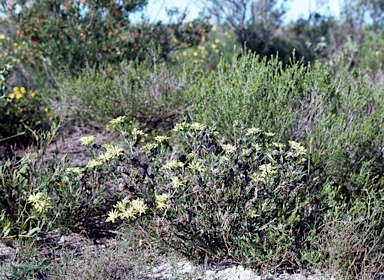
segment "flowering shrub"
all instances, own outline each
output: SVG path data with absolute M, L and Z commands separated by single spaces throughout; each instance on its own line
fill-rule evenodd
M 296 252 L 295 248 L 304 238 L 303 226 L 307 217 L 311 215 L 309 190 L 306 186 L 309 176 L 305 173 L 306 149 L 300 144 L 291 140 L 288 145 L 274 142 L 274 133 L 266 132 L 254 127 L 247 128 L 237 123 L 233 127 L 234 143 L 222 138 L 216 130 L 199 123 L 180 123 L 175 126 L 174 130 L 178 145 L 173 145 L 169 136 L 156 136 L 153 142 L 137 148 L 138 131 L 126 132 L 119 120 L 119 124 L 115 121 L 115 128 L 120 131 L 129 147 L 125 152 L 116 154 L 114 158 L 123 157 L 116 170 L 120 170 L 115 176 L 119 176 L 127 190 L 127 195 L 113 206 L 106 219 L 107 222 L 136 221 L 167 244 L 192 258 L 205 258 L 209 260 L 225 260 L 259 266 L 265 261 L 276 261 L 293 256 Z M 104 160 L 99 157 L 98 162 L 102 165 Z M 122 169 L 127 176 L 121 176 Z M 122 163 L 129 159 L 129 164 Z
M 31 136 L 25 133 L 30 131 L 45 127 L 51 117 L 51 113 L 48 107 L 44 106 L 44 102 L 41 96 L 35 92 L 29 91 L 24 87 L 14 87 L 12 92 L 6 93 L 6 88 L 5 86 L 6 78 L 4 77 L 2 89 L 3 98 L 0 99 L 0 121 L 2 125 L 0 129 L 0 139 L 6 140 L 16 135 L 26 134 L 22 142 L 20 138 L 18 138 L 18 143 L 30 142 Z M 6 72 L 9 76 L 10 65 L 3 69 L 3 73 Z

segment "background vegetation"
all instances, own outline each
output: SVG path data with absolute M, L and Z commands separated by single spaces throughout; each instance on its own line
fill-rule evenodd
M 0 219 L 1 243 L 18 250 L 13 255 L 0 251 L 1 268 L 0 277 L 7 279 L 59 279 L 60 275 L 89 279 L 110 277 L 135 278 L 159 262 L 156 255 L 178 258 L 181 254 L 193 262 L 209 264 L 222 261 L 246 266 L 261 272 L 277 273 L 282 269 L 293 271 L 315 268 L 341 279 L 374 279 L 383 273 L 384 253 L 384 175 L 383 6 L 379 0 L 346 1 L 338 18 L 316 13 L 283 25 L 286 8 L 274 0 L 222 1 L 206 0 L 206 14 L 187 23 L 185 14 L 174 11 L 169 12 L 169 22 L 150 23 L 144 16 L 141 22 L 132 22 L 131 16 L 147 5 L 146 1 L 53 1 L 1 1 L 0 64 Z M 65 241 L 72 236 L 79 238 L 78 245 Z M 85 268 L 70 262 L 74 255 Z M 90 241 L 105 247 L 92 247 Z

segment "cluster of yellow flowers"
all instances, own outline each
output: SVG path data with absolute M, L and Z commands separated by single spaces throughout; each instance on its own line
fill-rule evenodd
M 33 194 L 30 195 L 27 201 L 33 205 L 33 209 L 38 213 L 43 213 L 49 209 L 50 208 L 52 208 L 52 206 L 50 198 L 46 195 L 40 192 Z
M 118 202 L 114 207 L 116 208 L 109 212 L 107 217 L 106 222 L 110 222 L 114 223 L 118 218 L 132 220 L 143 215 L 148 211 L 148 207 L 143 199 L 137 199 L 130 201 L 125 200 Z M 161 209 L 166 209 L 167 203 L 169 196 L 165 194 L 160 195 L 155 195 L 156 204 L 156 208 Z
M 7 100 L 18 99 L 22 98 L 26 93 L 27 92 L 25 88 L 26 87 L 14 87 L 13 89 L 13 93 L 8 94 L 7 99 Z M 32 99 L 35 95 L 35 93 L 31 92 L 29 94 L 30 99 L 31 97 Z

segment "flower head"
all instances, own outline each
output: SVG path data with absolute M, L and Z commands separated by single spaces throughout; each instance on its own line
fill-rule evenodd
M 108 214 L 108 219 L 107 217 L 106 222 L 110 222 L 114 223 L 116 219 L 120 216 L 119 212 L 116 210 L 111 210 Z
M 179 180 L 181 179 L 177 176 L 172 176 L 174 177 L 171 177 L 172 182 L 174 187 L 177 188 L 181 186 L 184 186 L 184 184 L 182 180 Z
M 86 166 L 88 168 L 92 168 L 100 166 L 103 164 L 100 160 L 92 159 L 89 161 L 88 162 Z
M 173 131 L 177 132 L 182 131 L 188 128 L 189 126 L 190 125 L 185 122 L 181 122 L 183 123 L 177 123 L 174 128 Z
M 166 141 L 170 139 L 168 136 L 156 136 L 154 139 L 156 142 L 161 143 Z
M 304 148 L 300 143 L 293 141 L 289 141 L 289 143 L 292 149 L 296 151 L 295 152 L 294 156 L 297 156 L 306 155 L 307 151 L 308 150 Z
M 171 161 L 165 165 L 164 164 L 164 169 L 169 170 L 174 170 L 182 168 L 184 165 L 185 164 L 176 160 L 173 160 Z
M 156 195 L 155 197 L 157 206 L 155 207 L 158 209 L 165 209 L 166 207 L 167 202 L 168 198 L 168 195 L 164 194 L 160 195 Z
M 235 152 L 236 152 L 236 147 L 233 145 L 229 144 L 226 144 L 222 145 L 222 147 L 226 154 L 231 154 Z
M 74 167 L 76 168 L 68 168 L 66 169 L 66 173 L 71 174 L 78 175 L 82 173 L 82 169 L 78 167 Z
M 251 127 L 253 128 L 249 128 L 247 131 L 247 135 L 256 135 L 260 133 L 261 132 L 263 131 L 259 128 Z
M 91 135 L 92 136 L 88 136 L 82 137 L 80 139 L 81 144 L 87 147 L 91 145 L 94 142 L 95 138 L 95 137 Z
M 147 205 L 145 203 L 142 199 L 134 199 L 130 204 L 134 211 L 134 212 L 140 216 L 145 213 L 148 209 Z
M 111 125 L 115 127 L 116 126 L 124 122 L 126 117 L 127 116 L 120 116 L 116 118 L 111 120 L 110 123 Z

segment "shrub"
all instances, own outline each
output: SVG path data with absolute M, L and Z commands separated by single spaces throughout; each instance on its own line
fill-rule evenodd
M 145 59 L 150 48 L 161 46 L 161 57 L 165 57 L 175 49 L 196 45 L 200 42 L 202 33 L 209 31 L 206 19 L 195 19 L 191 25 L 184 24 L 185 15 L 177 14 L 178 18 L 171 24 L 166 25 L 161 23 L 153 24 L 146 22 L 138 24 L 131 24 L 130 17 L 134 13 L 140 11 L 148 2 L 144 0 L 136 1 L 68 1 L 64 0 L 56 1 L 39 1 L 16 1 L 3 6 L 2 12 L 6 15 L 6 19 L 14 36 L 26 41 L 36 49 L 42 55 L 37 60 L 47 68 L 40 67 L 39 72 L 44 74 L 44 71 L 69 70 L 71 74 L 77 74 L 86 67 L 92 68 L 101 66 L 114 65 L 126 60 L 133 61 L 137 60 L 141 61 Z
M 49 122 L 52 117 L 50 110 L 47 106 L 43 97 L 38 93 L 29 91 L 24 87 L 14 87 L 12 92 L 9 92 L 6 87 L 7 79 L 10 74 L 10 66 L 6 65 L 2 72 L 3 79 L 2 84 L 2 92 L 3 98 L 0 99 L 0 121 L 2 125 L 0 129 L 0 141 L 7 141 L 7 143 L 15 143 L 27 145 L 30 144 L 33 139 L 32 131 L 44 128 L 47 128 Z M 17 138 L 13 138 L 16 136 L 20 136 Z
M 52 141 L 57 132 L 58 126 L 54 125 L 51 130 L 41 134 L 35 132 L 36 141 L 39 149 L 35 152 L 31 151 L 27 151 L 21 159 L 17 159 L 14 157 L 5 160 L 0 166 L 0 221 L 1 237 L 11 238 L 20 237 L 32 237 L 48 224 L 47 219 L 38 219 L 42 214 L 52 207 L 50 194 L 41 187 L 49 184 L 53 172 L 48 175 L 42 165 L 44 153 L 47 147 Z
M 152 66 L 150 62 L 141 64 L 135 63 L 122 63 L 118 69 L 112 70 L 107 75 L 101 71 L 88 69 L 84 70 L 79 77 L 64 77 L 57 80 L 59 103 L 63 120 L 74 122 L 80 125 L 90 125 L 96 127 L 104 126 L 110 120 L 105 116 L 116 117 L 124 114 L 130 119 L 135 119 L 151 129 L 170 129 L 174 123 L 185 111 L 190 103 L 189 97 L 190 85 L 196 83 L 201 75 L 201 71 L 194 65 L 189 66 L 185 64 L 180 67 L 170 67 L 163 63 L 157 63 Z
M 333 181 L 343 186 L 344 191 L 348 190 L 352 196 L 365 186 L 356 177 L 365 163 L 371 162 L 370 170 L 372 178 L 382 175 L 383 165 L 381 146 L 384 141 L 380 120 L 383 113 L 383 99 L 379 86 L 372 88 L 361 73 L 340 72 L 339 77 L 334 77 L 328 67 L 318 63 L 307 66 L 293 61 L 292 65 L 285 67 L 276 59 L 265 61 L 250 53 L 241 58 L 233 60 L 229 68 L 222 62 L 218 72 L 209 76 L 193 90 L 195 98 L 190 113 L 191 118 L 204 123 L 217 122 L 218 129 L 229 134 L 234 119 L 248 126 L 253 125 L 265 130 L 276 131 L 279 141 L 286 143 L 290 139 L 303 142 L 310 151 L 310 171 L 322 181 Z
M 274 133 L 266 132 L 254 127 L 247 128 L 237 123 L 233 127 L 234 142 L 223 139 L 214 128 L 210 128 L 198 123 L 188 124 L 184 122 L 175 125 L 175 144 L 171 144 L 169 136 L 156 136 L 154 142 L 146 144 L 139 149 L 133 146 L 140 132 L 134 130 L 130 133 L 126 131 L 118 124 L 117 128 L 131 145 L 126 150 L 124 157 L 132 162 L 125 164 L 123 172 L 129 176 L 125 176 L 125 183 L 129 191 L 126 197 L 115 205 L 115 209 L 110 211 L 107 221 L 115 222 L 121 218 L 127 222 L 135 220 L 153 236 L 192 259 L 223 260 L 257 267 L 267 264 L 276 264 L 281 261 L 293 261 L 305 236 L 305 221 L 311 214 L 308 180 L 308 176 L 305 172 L 306 149 L 298 143 L 291 141 L 288 147 L 273 141 Z

